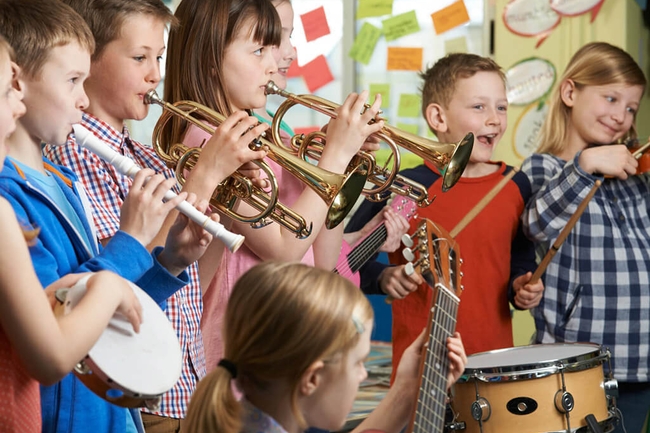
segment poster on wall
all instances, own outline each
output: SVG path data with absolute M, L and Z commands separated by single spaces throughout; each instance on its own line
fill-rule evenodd
M 505 7 L 503 13 L 503 20 L 505 25 L 508 30 L 517 35 L 525 37 L 537 37 L 538 40 L 536 46 L 537 48 L 561 21 L 561 16 L 556 11 L 552 9 L 549 0 L 511 0 Z
M 506 72 L 506 88 L 508 103 L 515 105 L 527 105 L 540 100 L 546 97 L 554 85 L 556 78 L 556 70 L 554 66 L 550 61 L 537 57 L 532 57 L 520 61 L 511 67 Z

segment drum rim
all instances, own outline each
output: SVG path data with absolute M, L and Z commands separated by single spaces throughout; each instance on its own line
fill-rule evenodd
M 595 349 L 583 354 L 562 358 L 555 359 L 551 361 L 541 361 L 537 363 L 515 364 L 476 368 L 466 368 L 456 383 L 466 383 L 475 380 L 486 382 L 497 382 L 503 380 L 516 380 L 537 379 L 562 372 L 575 372 L 589 369 L 605 362 L 609 357 L 609 351 L 599 344 L 591 342 L 587 343 L 547 343 L 513 347 L 478 353 L 468 356 L 497 354 L 519 350 L 525 350 L 525 348 L 540 346 L 548 347 L 574 345 L 581 345 Z

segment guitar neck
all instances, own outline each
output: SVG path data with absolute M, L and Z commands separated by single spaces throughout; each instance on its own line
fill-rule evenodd
M 411 424 L 410 433 L 443 433 L 445 422 L 447 377 L 449 368 L 446 340 L 455 331 L 457 313 L 460 299 L 455 295 L 440 285 L 437 285 L 435 292 L 428 328 L 428 343 L 421 369 L 421 383 L 415 412 Z
M 387 231 L 384 222 L 377 227 L 366 237 L 356 245 L 355 245 L 350 253 L 346 257 L 349 268 L 354 272 L 358 272 L 361 267 L 375 254 L 387 239 Z M 340 272 L 339 266 L 335 269 Z

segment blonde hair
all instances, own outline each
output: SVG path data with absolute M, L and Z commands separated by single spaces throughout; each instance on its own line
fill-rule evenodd
M 297 409 L 298 384 L 301 377 L 310 365 L 319 360 L 338 354 L 345 354 L 356 345 L 360 337 L 359 326 L 373 318 L 372 308 L 363 293 L 350 282 L 337 274 L 298 263 L 265 262 L 252 268 L 237 281 L 228 303 L 224 324 L 224 358 L 236 365 L 238 377 L 243 376 L 255 386 L 262 388 L 271 381 L 285 380 L 292 390 L 294 415 L 305 428 L 304 419 Z M 231 375 L 225 368 L 218 367 L 199 383 L 192 397 L 183 429 L 190 432 L 240 433 L 241 428 L 241 411 L 231 387 Z
M 0 5 L 0 32 L 8 41 L 14 49 L 17 63 L 26 77 L 36 78 L 47 60 L 52 48 L 66 45 L 72 42 L 76 42 L 90 53 L 94 51 L 94 39 L 90 30 L 80 15 L 75 12 L 72 8 L 58 0 L 1 0 Z
M 421 79 L 424 80 L 421 90 L 422 96 L 422 114 L 426 119 L 426 110 L 428 105 L 432 103 L 438 104 L 446 109 L 453 98 L 458 80 L 469 78 L 480 72 L 496 72 L 503 81 L 505 87 L 505 76 L 500 66 L 490 58 L 484 57 L 478 55 L 465 53 L 452 53 L 440 59 L 431 67 L 425 71 L 419 74 Z
M 548 114 L 542 126 L 538 140 L 540 145 L 536 153 L 548 153 L 557 155 L 563 151 L 567 139 L 571 108 L 565 105 L 561 98 L 561 85 L 567 80 L 572 80 L 578 90 L 587 86 L 601 86 L 613 84 L 638 85 L 646 87 L 646 80 L 644 74 L 636 62 L 627 52 L 613 45 L 603 42 L 594 42 L 585 45 L 576 52 L 571 59 L 557 87 L 552 94 L 549 101 Z M 634 122 L 629 133 L 634 136 Z
M 138 14 L 152 16 L 165 23 L 175 23 L 175 19 L 172 13 L 161 0 L 61 0 L 77 11 L 85 20 L 91 30 L 96 42 L 96 49 L 93 55 L 93 60 L 98 59 L 107 45 L 119 37 L 126 19 Z
M 169 102 L 188 100 L 200 103 L 227 117 L 232 113 L 229 94 L 222 80 L 224 56 L 227 48 L 236 38 L 241 30 L 250 25 L 253 39 L 265 46 L 281 44 L 281 23 L 275 7 L 267 0 L 182 0 L 175 12 L 179 24 L 176 28 L 172 28 L 169 35 L 165 82 L 164 99 Z M 163 142 L 168 143 L 181 143 L 186 127 L 185 122 L 174 119 L 163 132 Z

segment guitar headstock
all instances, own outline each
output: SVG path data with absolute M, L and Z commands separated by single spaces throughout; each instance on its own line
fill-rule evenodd
M 403 250 L 403 257 L 410 262 L 405 266 L 405 272 L 409 273 L 416 272 L 420 273 L 428 284 L 432 287 L 442 286 L 459 297 L 463 288 L 461 284 L 462 273 L 460 269 L 462 261 L 458 244 L 443 227 L 428 219 L 422 219 L 418 227 L 411 236 L 405 235 L 402 239 L 407 248 Z
M 410 198 L 403 196 L 399 195 L 395 195 L 390 204 L 391 208 L 398 214 L 404 216 L 408 220 L 415 217 L 417 212 L 418 206 L 416 202 Z

